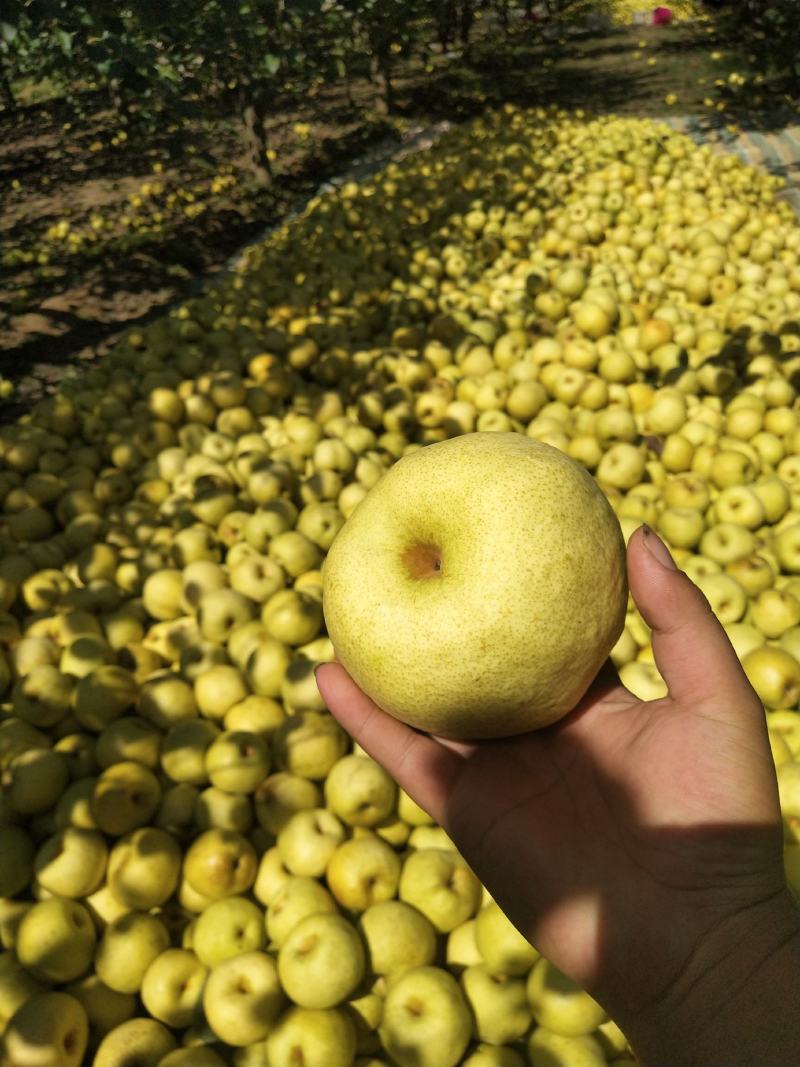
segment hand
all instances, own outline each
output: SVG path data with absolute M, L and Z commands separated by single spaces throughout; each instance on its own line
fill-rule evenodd
M 563 720 L 548 728 L 512 738 L 478 743 L 456 742 L 419 733 L 382 712 L 335 663 L 322 666 L 316 675 L 323 698 L 342 725 L 445 830 L 517 928 L 549 959 L 602 1003 L 635 1044 L 648 1045 L 647 1029 L 688 1011 L 698 1027 L 696 987 L 704 986 L 706 1012 L 719 1016 L 723 989 L 703 984 L 721 959 L 745 942 L 738 964 L 758 970 L 790 938 L 797 925 L 783 873 L 781 816 L 764 712 L 724 632 L 699 590 L 678 570 L 658 536 L 644 528 L 631 537 L 628 552 L 629 583 L 634 600 L 652 632 L 654 658 L 670 692 L 665 698 L 643 703 L 623 687 L 609 662 L 578 706 Z M 746 947 L 757 930 L 759 941 Z

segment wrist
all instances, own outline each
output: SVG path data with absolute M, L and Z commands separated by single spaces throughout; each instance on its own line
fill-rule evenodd
M 787 891 L 728 917 L 700 942 L 653 1010 L 620 1023 L 643 1067 L 743 1067 L 758 1063 L 763 1067 L 794 1067 L 800 1060 L 800 1041 L 796 1021 L 800 1016 L 800 911 Z

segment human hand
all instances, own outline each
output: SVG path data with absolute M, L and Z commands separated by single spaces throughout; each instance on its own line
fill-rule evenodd
M 797 922 L 783 873 L 781 817 L 764 712 L 724 632 L 699 590 L 677 569 L 656 534 L 641 529 L 632 536 L 628 550 L 629 583 L 634 600 L 652 632 L 654 658 L 670 692 L 665 698 L 644 703 L 623 688 L 609 662 L 578 706 L 565 719 L 545 729 L 501 740 L 464 743 L 432 737 L 414 730 L 382 712 L 335 663 L 317 669 L 318 685 L 332 713 L 357 741 L 443 827 L 516 927 L 552 962 L 598 999 L 644 1053 L 667 1019 L 703 1027 L 702 1012 L 719 1019 L 734 995 L 723 962 L 761 971 L 796 933 Z

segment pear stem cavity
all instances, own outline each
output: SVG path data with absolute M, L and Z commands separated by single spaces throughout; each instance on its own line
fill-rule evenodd
M 441 575 L 442 569 L 442 554 L 439 547 L 431 543 L 418 542 L 408 547 L 403 554 L 403 562 L 411 578 L 419 580 L 435 578 Z

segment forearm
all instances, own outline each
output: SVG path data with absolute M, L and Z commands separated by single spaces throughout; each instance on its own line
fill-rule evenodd
M 781 1067 L 796 1067 L 800 1062 L 800 913 L 786 895 L 786 899 L 734 918 L 699 948 L 650 1017 L 620 1022 L 642 1067 Z

